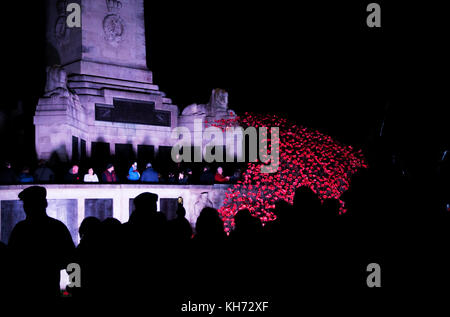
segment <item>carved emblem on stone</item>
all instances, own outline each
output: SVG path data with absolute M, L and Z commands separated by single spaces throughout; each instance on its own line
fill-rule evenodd
M 122 2 L 115 0 L 106 0 L 107 9 L 109 14 L 104 18 L 103 23 L 103 27 L 105 38 L 110 44 L 114 46 L 118 46 L 122 39 L 125 29 L 125 25 L 123 19 L 120 17 L 119 12 L 122 7 Z

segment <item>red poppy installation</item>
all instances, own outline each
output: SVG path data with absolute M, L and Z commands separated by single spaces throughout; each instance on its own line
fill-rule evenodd
M 234 226 L 234 216 L 238 210 L 246 208 L 254 215 L 260 218 L 263 224 L 276 219 L 272 210 L 276 201 L 283 200 L 292 203 L 296 188 L 303 186 L 309 187 L 318 195 L 321 200 L 332 198 L 338 199 L 341 205 L 339 213 L 346 213 L 343 201 L 339 199 L 342 193 L 348 189 L 350 177 L 360 168 L 368 168 L 361 150 L 357 151 L 350 146 L 343 145 L 335 141 L 330 137 L 314 130 L 299 126 L 282 117 L 271 115 L 246 113 L 242 116 L 216 121 L 210 125 L 224 129 L 230 126 L 253 127 L 257 128 L 266 127 L 269 132 L 271 127 L 279 127 L 279 153 L 273 157 L 279 157 L 278 168 L 274 168 L 273 173 L 261 173 L 260 168 L 264 164 L 260 161 L 248 163 L 240 181 L 228 189 L 223 205 L 219 210 L 225 225 L 225 229 L 228 233 Z M 271 152 L 270 135 L 265 134 L 263 138 L 264 147 L 258 150 L 270 157 Z M 261 161 L 265 161 L 264 156 Z

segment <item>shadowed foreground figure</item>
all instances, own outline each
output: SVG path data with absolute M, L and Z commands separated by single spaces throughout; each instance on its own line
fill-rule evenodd
M 46 215 L 46 210 L 47 206 L 46 191 L 45 187 L 35 186 L 24 189 L 18 196 L 23 202 L 23 207 L 26 214 L 26 219 L 18 223 L 14 228 L 10 237 L 8 247 L 10 248 L 12 259 L 12 279 L 13 291 L 15 295 L 30 296 L 34 298 L 56 298 L 59 294 L 59 290 L 60 270 L 65 269 L 71 261 L 71 257 L 74 251 L 74 244 L 67 227 L 61 222 Z
M 85 218 L 80 225 L 79 230 L 80 242 L 76 248 L 75 257 L 75 262 L 79 264 L 82 272 L 81 277 L 81 289 L 76 288 L 70 289 L 71 294 L 78 297 L 82 295 L 86 297 L 91 296 L 93 297 L 102 289 L 99 280 L 102 276 L 101 272 L 104 270 L 101 256 L 101 252 L 103 247 L 101 239 L 101 227 L 102 223 L 98 218 L 90 216 Z
M 170 287 L 165 281 L 167 274 L 166 270 L 168 265 L 167 251 L 167 221 L 163 212 L 157 212 L 157 207 L 158 195 L 146 192 L 135 197 L 134 202 L 135 209 L 130 216 L 129 221 L 123 225 L 125 237 L 125 246 L 123 250 L 124 260 L 121 273 L 122 277 L 122 285 L 119 290 L 122 295 L 125 288 L 127 291 L 125 295 L 134 302 L 150 301 L 147 297 L 149 293 L 157 295 L 152 298 L 152 304 L 156 304 L 166 296 L 165 289 Z
M 131 242 L 133 247 L 143 248 L 144 249 L 150 246 L 154 249 L 163 245 L 166 240 L 167 222 L 165 215 L 161 212 L 157 212 L 157 207 L 158 195 L 149 192 L 145 192 L 135 197 L 134 202 L 135 209 L 130 216 L 128 223 L 125 224 L 127 234 L 133 241 Z
M 4 298 L 4 296 L 8 291 L 6 283 L 7 281 L 8 273 L 7 262 L 3 259 L 8 259 L 7 248 L 7 247 L 4 243 L 0 241 L 0 298 Z
M 195 235 L 192 239 L 192 229 L 186 219 L 184 209 L 180 204 L 177 212 L 178 218 L 168 223 L 163 212 L 157 212 L 158 195 L 146 192 L 134 198 L 135 209 L 128 222 L 122 225 L 117 219 L 109 218 L 103 221 L 90 217 L 83 221 L 79 231 L 81 239 L 74 262 L 81 264 L 81 289 L 73 289 L 73 300 L 86 299 L 87 304 L 96 304 L 104 299 L 112 303 L 127 303 L 128 308 L 151 307 L 152 311 L 179 311 L 180 304 L 186 301 L 187 295 L 193 301 L 218 302 L 229 296 L 259 300 L 266 299 L 274 305 L 297 303 L 299 291 L 315 291 L 330 290 L 339 292 L 351 289 L 367 289 L 366 279 L 368 275 L 366 268 L 369 263 L 378 263 L 383 269 L 382 285 L 407 285 L 409 276 L 402 277 L 405 261 L 413 259 L 430 270 L 433 281 L 418 281 L 422 283 L 445 283 L 449 276 L 441 273 L 448 265 L 445 255 L 449 219 L 448 215 L 424 215 L 419 219 L 429 224 L 427 230 L 416 224 L 416 220 L 410 220 L 384 197 L 384 188 L 374 175 L 362 175 L 353 178 L 351 190 L 341 197 L 345 202 L 349 212 L 338 216 L 340 203 L 332 198 L 321 202 L 311 189 L 303 187 L 297 189 L 292 206 L 287 201 L 278 201 L 273 211 L 277 218 L 263 227 L 259 218 L 245 209 L 235 214 L 235 227 L 228 238 L 224 231 L 224 223 L 216 209 L 208 207 L 202 209 L 196 222 Z M 10 250 L 0 248 L 0 253 L 7 254 L 11 250 L 14 256 L 13 269 L 8 270 L 19 295 L 32 297 L 57 295 L 59 270 L 66 267 L 73 245 L 69 233 L 63 224 L 47 216 L 45 210 L 47 205 L 45 187 L 30 187 L 20 194 L 28 218 L 16 226 L 10 239 Z M 413 258 L 417 249 L 428 256 L 421 259 Z M 409 224 L 412 228 L 400 228 L 401 223 Z M 386 208 L 390 215 L 382 214 Z M 375 204 L 381 200 L 383 205 Z
M 189 221 L 185 218 L 186 212 L 185 208 L 181 205 L 178 205 L 177 212 L 176 210 L 177 217 L 168 223 L 169 227 L 169 237 L 174 247 L 180 247 L 185 245 L 191 239 L 192 235 L 192 229 Z

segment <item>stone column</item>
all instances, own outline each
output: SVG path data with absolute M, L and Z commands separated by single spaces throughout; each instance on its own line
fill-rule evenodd
M 109 144 L 110 148 L 110 155 L 113 156 L 115 155 L 115 143 L 110 142 Z

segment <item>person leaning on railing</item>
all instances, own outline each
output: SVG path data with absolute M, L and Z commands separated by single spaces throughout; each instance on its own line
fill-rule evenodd
M 159 181 L 158 173 L 152 168 L 152 164 L 151 163 L 147 163 L 146 168 L 143 172 L 141 178 L 141 182 L 146 183 L 158 183 Z
M 222 167 L 218 167 L 217 170 L 215 177 L 215 182 L 218 183 L 224 183 L 229 182 L 230 178 L 229 176 L 225 176 L 223 175 L 223 171 Z
M 140 174 L 137 168 L 137 162 L 134 162 L 130 168 L 129 171 L 127 178 L 129 181 L 134 182 L 139 181 L 140 177 Z
M 98 177 L 97 176 L 94 172 L 93 168 L 89 168 L 88 172 L 89 173 L 84 175 L 84 179 L 83 179 L 85 183 L 98 183 L 99 181 Z
M 105 183 L 115 183 L 119 180 L 118 179 L 114 170 L 114 168 L 113 164 L 108 164 L 106 169 L 102 174 L 102 181 Z

